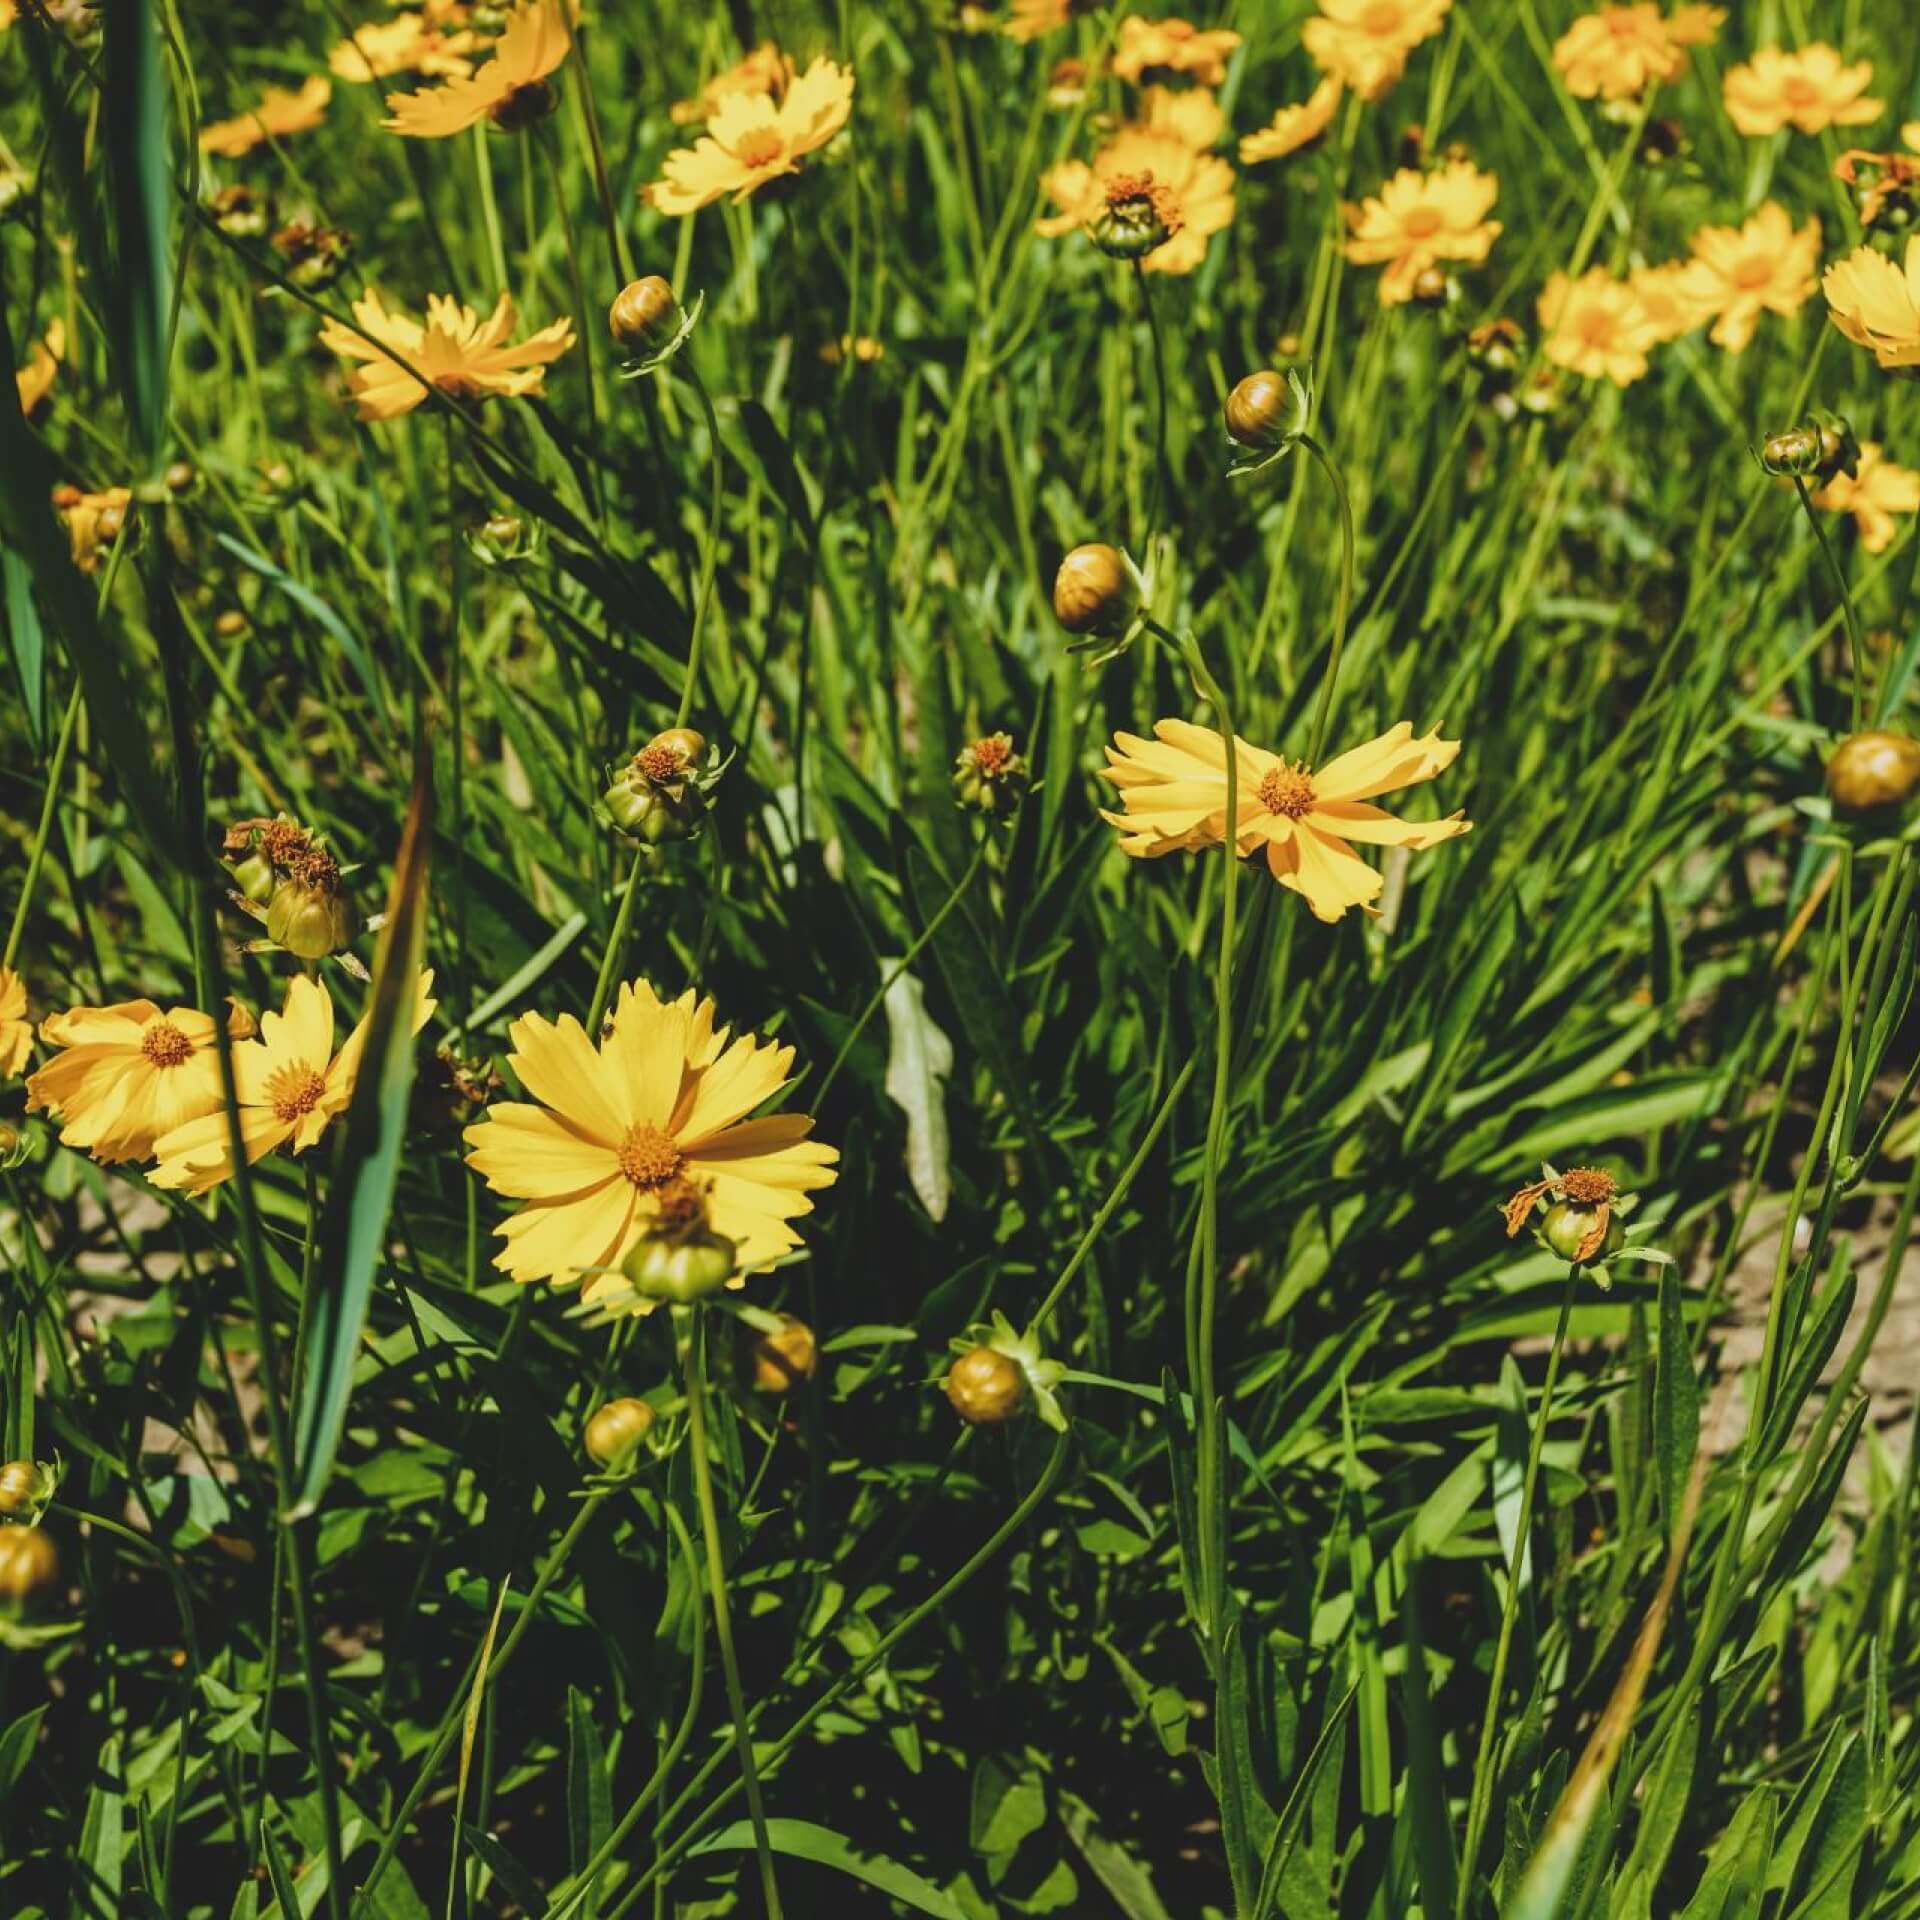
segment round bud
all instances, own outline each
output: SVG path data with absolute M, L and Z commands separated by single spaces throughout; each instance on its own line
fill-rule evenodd
M 0 1527 L 0 1604 L 20 1609 L 44 1598 L 57 1586 L 60 1576 L 59 1554 L 51 1539 L 39 1527 Z
M 1907 800 L 1920 782 L 1920 742 L 1902 734 L 1875 730 L 1852 734 L 1841 742 L 1827 763 L 1825 784 L 1837 809 L 1847 814 L 1873 814 L 1892 809 Z
M 707 751 L 707 742 L 704 736 L 694 729 L 676 726 L 662 731 L 654 736 L 643 751 L 660 751 L 677 757 L 684 766 L 691 767 L 704 758 Z
M 1550 1207 L 1542 1223 L 1541 1232 L 1551 1250 L 1559 1257 L 1571 1263 L 1579 1257 L 1579 1250 L 1590 1239 L 1598 1222 L 1599 1208 L 1563 1199 Z M 1624 1228 L 1617 1217 L 1610 1217 L 1602 1244 L 1586 1257 L 1588 1262 L 1597 1261 L 1616 1250 L 1624 1242 Z
M 1295 410 L 1286 377 L 1272 370 L 1260 370 L 1243 378 L 1232 390 L 1225 404 L 1225 425 L 1230 438 L 1250 449 L 1266 449 L 1279 444 L 1286 436 L 1286 428 Z
M 33 1502 L 39 1476 L 36 1464 L 30 1459 L 15 1459 L 0 1466 L 0 1515 L 11 1517 L 28 1510 Z
M 1005 1423 L 1019 1411 L 1026 1397 L 1026 1376 L 1017 1361 L 988 1346 L 975 1347 L 956 1360 L 945 1379 L 945 1392 L 956 1413 L 970 1425 L 991 1425 Z
M 759 1391 L 781 1394 L 812 1379 L 817 1369 L 818 1349 L 812 1330 L 803 1322 L 791 1316 L 782 1315 L 780 1330 L 763 1336 L 755 1342 L 753 1350 L 755 1364 L 754 1385 Z
M 353 905 L 337 889 L 291 877 L 279 883 L 269 900 L 266 924 L 269 939 L 302 960 L 319 960 L 350 947 L 359 927 Z
M 609 330 L 615 342 L 634 355 L 661 350 L 670 342 L 682 323 L 682 312 L 670 284 L 657 274 L 631 281 L 615 298 L 609 310 Z
M 1411 289 L 1412 300 L 1423 307 L 1436 308 L 1446 304 L 1452 291 L 1446 272 L 1436 266 L 1429 266 L 1422 269 L 1415 275 Z
M 1180 211 L 1170 192 L 1148 171 L 1135 175 L 1117 176 L 1107 183 L 1104 199 L 1084 228 L 1096 247 L 1112 258 L 1137 261 L 1166 243 L 1182 224 Z
M 1067 631 L 1077 634 L 1114 633 L 1124 627 L 1135 610 L 1135 593 L 1129 570 L 1116 548 L 1103 543 L 1087 543 L 1073 549 L 1062 561 L 1054 582 L 1053 603 L 1057 619 Z
M 609 1465 L 632 1450 L 648 1434 L 656 1420 L 655 1410 L 646 1402 L 629 1396 L 608 1401 L 588 1421 L 584 1437 L 585 1450 L 593 1460 L 603 1466 Z
M 214 631 L 217 637 L 228 639 L 238 638 L 247 632 L 249 624 L 245 615 L 235 609 L 228 609 L 219 614 L 214 623 Z
M 635 1291 L 647 1299 L 688 1306 L 722 1289 L 735 1270 L 738 1261 L 734 1242 L 702 1227 L 680 1236 L 652 1235 L 639 1240 L 622 1265 L 622 1272 Z
M 164 483 L 170 493 L 179 496 L 187 494 L 195 487 L 198 477 L 195 469 L 189 462 L 177 461 L 169 464 L 164 476 Z

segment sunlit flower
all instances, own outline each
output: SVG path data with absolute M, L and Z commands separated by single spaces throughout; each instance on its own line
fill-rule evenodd
M 1440 30 L 1453 0 L 1319 0 L 1319 15 L 1306 21 L 1301 36 L 1307 52 L 1323 70 L 1369 101 L 1377 101 L 1399 80 L 1411 50 Z
M 692 147 L 672 152 L 663 163 L 663 178 L 644 190 L 656 209 L 667 215 L 689 215 L 730 193 L 737 203 L 771 180 L 797 172 L 803 157 L 825 146 L 847 122 L 854 88 L 854 75 L 831 60 L 821 56 L 790 86 L 777 104 L 769 94 L 732 93 L 720 103 L 701 139 Z
M 1009 37 L 1020 42 L 1029 42 L 1066 26 L 1075 8 L 1075 0 L 1010 0 L 1008 15 L 1002 30 Z
M 16 385 L 21 414 L 30 417 L 46 398 L 54 385 L 58 364 L 63 357 L 66 343 L 64 323 L 56 317 L 49 325 L 43 341 L 33 342 L 29 348 L 26 364 L 16 371 Z
M 1241 165 L 1250 165 L 1281 158 L 1312 145 L 1325 134 L 1343 94 L 1343 82 L 1332 74 L 1321 81 L 1305 104 L 1282 106 L 1264 128 L 1241 139 L 1238 151 Z
M 1577 98 L 1636 99 L 1652 83 L 1672 80 L 1685 69 L 1685 54 L 1674 39 L 1669 24 L 1651 0 L 1636 0 L 1636 4 L 1607 6 L 1577 18 L 1555 44 L 1552 57 L 1570 92 Z
M 1145 72 L 1159 70 L 1182 74 L 1208 86 L 1218 86 L 1224 78 L 1227 59 L 1243 43 L 1241 34 L 1227 29 L 1203 30 L 1178 17 L 1151 21 L 1135 14 L 1121 21 L 1111 68 L 1119 79 L 1137 83 Z
M 1852 341 L 1873 351 L 1880 366 L 1887 369 L 1920 367 L 1920 234 L 1908 239 L 1904 270 L 1874 248 L 1864 246 L 1826 268 L 1822 283 L 1834 325 Z
M 1216 146 L 1225 130 L 1225 116 L 1212 89 L 1204 85 L 1177 89 L 1154 85 L 1141 91 L 1139 111 L 1131 125 L 1147 133 L 1172 136 L 1198 152 Z
M 727 99 L 735 95 L 768 96 L 777 102 L 795 77 L 795 63 L 771 41 L 764 41 L 735 65 L 709 80 L 695 98 L 674 103 L 669 113 L 676 126 L 710 121 Z
M 1279 884 L 1301 894 L 1319 919 L 1336 922 L 1354 905 L 1368 911 L 1383 887 L 1382 875 L 1355 855 L 1348 841 L 1423 849 L 1465 833 L 1471 826 L 1459 813 L 1431 823 L 1402 821 L 1367 803 L 1376 796 L 1434 778 L 1455 760 L 1460 744 L 1440 740 L 1437 731 L 1417 739 L 1404 721 L 1385 734 L 1342 754 L 1317 771 L 1283 759 L 1236 737 L 1236 848 L 1243 856 L 1262 852 Z M 1119 732 L 1102 775 L 1120 790 L 1123 812 L 1101 815 L 1123 832 L 1122 850 L 1137 858 L 1220 845 L 1226 834 L 1226 760 L 1220 733 L 1188 721 L 1156 721 L 1154 741 Z
M 451 78 L 432 88 L 386 96 L 390 116 L 382 125 L 406 137 L 444 138 L 487 119 L 512 125 L 527 107 L 544 99 L 546 78 L 562 64 L 570 48 L 571 37 L 562 0 L 524 0 L 512 12 L 490 58 L 468 75 Z
M 1226 160 L 1198 151 L 1177 136 L 1126 126 L 1088 163 L 1073 160 L 1049 170 L 1041 182 L 1043 191 L 1061 211 L 1036 221 L 1035 231 L 1050 238 L 1078 229 L 1105 212 L 1110 191 L 1133 192 L 1145 187 L 1168 214 L 1169 239 L 1142 257 L 1145 270 L 1171 274 L 1190 274 L 1204 261 L 1210 236 L 1230 225 L 1234 213 L 1233 172 Z
M 823 343 L 818 351 L 820 359 L 830 365 L 840 365 L 850 358 L 857 363 L 870 364 L 885 358 L 885 347 L 881 341 L 871 336 L 844 334 L 837 340 Z
M 238 1043 L 232 1053 L 242 1148 L 248 1165 L 281 1147 L 296 1155 L 310 1148 L 351 1101 L 368 1030 L 367 1019 L 356 1025 L 336 1055 L 333 1048 L 334 1008 L 324 984 L 304 974 L 291 979 L 282 1012 L 262 1015 L 259 1037 Z M 174 1127 L 154 1140 L 151 1150 L 159 1162 L 150 1177 L 157 1187 L 203 1193 L 233 1174 L 229 1117 L 222 1099 L 219 1110 Z M 431 972 L 421 972 L 415 984 L 410 1031 L 417 1033 L 433 1012 Z
M 516 317 L 512 299 L 503 292 L 491 316 L 483 322 L 475 311 L 446 296 L 429 296 L 426 325 L 384 308 L 376 290 L 370 289 L 353 306 L 354 317 L 372 341 L 333 320 L 321 328 L 320 342 L 344 357 L 361 362 L 347 377 L 361 420 L 387 420 L 409 413 L 428 397 L 428 387 L 381 348 L 398 352 L 438 390 L 457 399 L 476 401 L 491 395 L 524 396 L 543 392 L 544 367 L 573 346 L 572 321 L 563 318 L 517 343 L 510 340 Z
M 1714 318 L 1718 309 L 1706 295 L 1690 263 L 1672 262 L 1657 266 L 1644 266 L 1633 269 L 1628 285 L 1656 345 L 1678 339 Z
M 1836 48 L 1817 41 L 1794 53 L 1771 47 L 1756 51 L 1749 62 L 1729 68 L 1724 81 L 1724 106 L 1735 127 L 1745 136 L 1771 135 L 1790 125 L 1804 133 L 1817 134 L 1831 127 L 1864 125 L 1879 117 L 1885 107 L 1882 101 L 1863 97 L 1872 80 L 1873 68 L 1866 60 L 1847 67 Z
M 202 151 L 232 158 L 243 156 L 266 142 L 313 129 L 323 122 L 332 92 L 332 84 L 325 76 L 311 75 L 298 90 L 267 86 L 257 107 L 231 119 L 206 124 L 200 129 L 199 144 Z
M 1704 4 L 1683 4 L 1676 7 L 1666 22 L 1668 37 L 1674 44 L 1682 47 L 1712 44 L 1728 16 L 1725 8 Z
M 1544 333 L 1547 357 L 1556 364 L 1589 378 L 1605 378 L 1623 387 L 1642 377 L 1648 369 L 1648 352 L 1657 341 L 1657 331 L 1629 286 L 1601 267 L 1593 267 L 1574 282 L 1561 272 L 1553 273 L 1539 299 L 1536 312 Z
M 666 1004 L 641 980 L 621 988 L 608 1032 L 596 1044 L 570 1014 L 555 1023 L 530 1013 L 511 1024 L 509 1066 L 536 1104 L 496 1101 L 466 1135 L 470 1163 L 493 1190 L 527 1203 L 503 1224 L 495 1266 L 517 1281 L 586 1286 L 586 1299 L 623 1297 L 629 1289 L 615 1269 L 661 1213 L 662 1196 L 691 1187 L 703 1195 L 712 1231 L 734 1242 L 741 1271 L 762 1270 L 802 1243 L 789 1222 L 813 1209 L 808 1194 L 834 1182 L 837 1150 L 809 1138 L 811 1118 L 790 1112 L 747 1118 L 788 1082 L 794 1050 L 716 1027 L 714 1003 L 688 992 Z
M 1816 506 L 1836 512 L 1848 512 L 1854 515 L 1862 547 L 1870 554 L 1882 553 L 1893 541 L 1896 531 L 1893 515 L 1920 513 L 1920 471 L 1904 468 L 1885 459 L 1880 443 L 1870 441 L 1861 443 L 1856 476 L 1839 473 L 1810 497 Z
M 129 488 L 115 487 L 93 492 L 72 492 L 70 497 L 63 497 L 59 503 L 69 536 L 71 559 L 80 570 L 92 573 L 120 535 L 133 500 Z
M 1740 228 L 1702 227 L 1689 241 L 1694 263 L 1689 269 L 1689 290 L 1717 316 L 1710 338 L 1728 351 L 1738 353 L 1749 343 L 1764 312 L 1793 315 L 1814 291 L 1820 247 L 1819 222 L 1811 217 L 1797 232 L 1786 209 L 1768 200 Z
M 0 1077 L 11 1078 L 20 1074 L 31 1055 L 34 1025 L 27 1017 L 27 991 L 23 978 L 10 968 L 0 966 Z
M 1346 256 L 1358 265 L 1385 265 L 1379 295 L 1383 305 L 1401 304 L 1411 298 L 1415 280 L 1425 270 L 1442 262 L 1484 262 L 1502 225 L 1485 217 L 1498 196 L 1498 179 L 1465 161 L 1454 161 L 1433 174 L 1403 168 L 1375 195 L 1344 211 L 1352 232 Z
M 329 69 L 339 78 L 361 84 L 406 73 L 444 79 L 468 77 L 474 65 L 467 55 L 476 47 L 476 35 L 462 27 L 447 31 L 423 12 L 406 10 L 383 22 L 364 24 L 334 46 L 329 56 Z
M 60 1141 L 105 1162 L 147 1159 L 159 1135 L 224 1108 L 214 1018 L 189 1007 L 163 1008 L 143 999 L 95 1008 L 81 1006 L 43 1020 L 40 1037 L 59 1052 L 27 1082 L 27 1107 L 51 1111 L 63 1122 Z M 252 1017 L 236 1005 L 229 1018 L 229 1034 L 238 1041 L 254 1033 Z

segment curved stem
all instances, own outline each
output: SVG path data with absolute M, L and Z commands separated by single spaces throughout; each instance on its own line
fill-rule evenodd
M 628 878 L 602 960 L 586 1024 L 588 1038 L 597 1045 L 602 1023 L 612 991 L 614 976 L 624 954 L 635 909 L 646 852 L 644 847 L 636 846 Z
M 1156 413 L 1155 452 L 1143 547 L 1151 540 L 1161 503 L 1166 465 L 1167 386 L 1165 362 L 1157 314 L 1151 296 L 1143 261 L 1136 259 L 1133 264 L 1141 304 L 1148 320 L 1156 384 Z
M 724 485 L 721 439 L 715 410 L 705 384 L 689 355 L 682 355 L 687 375 L 701 403 L 709 434 L 711 474 L 711 497 L 701 561 L 701 572 L 692 622 L 686 670 L 675 725 L 685 726 L 693 705 L 704 633 L 715 576 Z
M 1339 468 L 1325 448 L 1311 433 L 1303 433 L 1299 440 L 1325 474 L 1335 492 L 1340 512 L 1342 543 L 1342 565 L 1333 636 L 1307 757 L 1309 767 L 1318 765 L 1325 742 L 1343 654 L 1354 584 L 1356 539 L 1350 498 Z
M 1817 542 L 1834 578 L 1843 608 L 1849 644 L 1852 670 L 1851 722 L 1854 729 L 1861 727 L 1866 710 L 1866 682 L 1864 649 L 1849 584 L 1801 476 L 1796 473 L 1793 478 L 1795 488 Z

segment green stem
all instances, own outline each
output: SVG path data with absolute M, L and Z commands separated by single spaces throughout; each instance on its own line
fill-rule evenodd
M 637 900 L 646 851 L 645 846 L 637 846 L 613 927 L 604 952 L 586 1024 L 587 1037 L 597 1044 L 607 1005 L 611 997 L 614 977 L 624 954 Z
M 686 372 L 702 406 L 709 435 L 711 478 L 711 498 L 702 552 L 700 580 L 693 615 L 686 671 L 675 721 L 676 726 L 685 726 L 693 705 L 698 678 L 702 644 L 715 576 L 724 483 L 721 439 L 715 410 L 706 386 L 690 356 L 686 356 Z
M 77 678 L 73 686 L 50 764 L 37 829 L 0 969 L 9 971 L 14 967 L 52 826 L 66 760 L 82 701 L 82 685 Z
M 1795 473 L 1793 480 L 1800 502 L 1835 581 L 1844 611 L 1852 667 L 1851 724 L 1856 731 L 1862 726 L 1866 709 L 1866 675 L 1864 650 L 1852 596 L 1846 576 L 1813 504 L 1803 478 Z
M 1356 540 L 1350 497 L 1339 468 L 1328 452 L 1311 433 L 1301 433 L 1300 444 L 1308 451 L 1332 485 L 1339 505 L 1342 540 L 1342 565 L 1333 636 L 1307 757 L 1309 767 L 1318 765 L 1325 743 L 1343 654 L 1354 586 Z
M 1142 307 L 1148 321 L 1156 386 L 1156 414 L 1155 451 L 1143 547 L 1152 540 L 1163 495 L 1166 471 L 1167 385 L 1165 362 L 1157 314 L 1150 294 L 1148 280 L 1143 261 L 1136 259 L 1133 263 L 1135 278 Z
M 452 887 L 455 924 L 455 993 L 450 995 L 459 1011 L 453 1027 L 456 1039 L 464 1033 L 471 994 L 467 961 L 468 903 L 464 841 L 465 813 L 464 778 L 464 690 L 462 624 L 464 591 L 463 540 L 457 524 L 455 416 L 449 411 L 443 416 L 449 565 L 449 738 L 453 859 Z

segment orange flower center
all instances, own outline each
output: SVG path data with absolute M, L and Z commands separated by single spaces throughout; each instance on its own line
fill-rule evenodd
M 734 151 L 735 160 L 744 168 L 756 169 L 773 164 L 782 158 L 785 150 L 783 138 L 776 129 L 766 128 L 753 131 L 744 136 Z
M 1376 0 L 1376 4 L 1370 6 L 1362 17 L 1362 29 L 1372 35 L 1384 37 L 1397 34 L 1402 27 L 1403 10 L 1398 0 Z
M 1282 762 L 1265 775 L 1257 790 L 1257 796 L 1263 806 L 1273 815 L 1299 819 L 1312 808 L 1315 797 L 1309 771 L 1305 765 Z
M 185 1062 L 193 1053 L 192 1043 L 178 1027 L 163 1018 L 149 1022 L 142 1035 L 141 1053 L 153 1067 L 164 1069 L 175 1067 Z
M 1603 351 L 1611 349 L 1615 342 L 1618 331 L 1618 319 L 1608 308 L 1590 307 L 1575 315 L 1573 329 L 1576 337 L 1588 347 Z
M 1772 259 L 1765 255 L 1751 255 L 1739 262 L 1733 276 L 1736 285 L 1745 289 L 1756 289 L 1769 285 L 1773 279 L 1774 267 Z
M 268 1102 L 277 1120 L 291 1126 L 314 1110 L 325 1091 L 325 1077 L 304 1062 L 277 1069 L 267 1083 Z
M 670 748 L 651 744 L 636 755 L 634 764 L 647 779 L 656 783 L 663 783 L 673 780 L 683 769 L 683 757 Z
M 1782 88 L 1783 97 L 1792 107 L 1803 108 L 1812 105 L 1820 99 L 1820 93 L 1815 84 L 1803 76 L 1793 75 L 1784 80 Z
M 1601 1169 L 1587 1168 L 1575 1168 L 1566 1173 L 1560 1182 L 1561 1190 L 1568 1199 L 1580 1205 L 1598 1205 L 1612 1201 L 1618 1192 L 1617 1183 L 1612 1175 Z
M 680 1175 L 684 1166 L 684 1159 L 672 1138 L 650 1124 L 642 1123 L 628 1127 L 615 1155 L 621 1175 L 636 1188 L 651 1191 L 666 1186 Z
M 972 743 L 970 750 L 977 768 L 983 773 L 991 775 L 1003 771 L 1010 757 L 1010 748 L 1005 742 L 993 737 L 984 737 Z
M 1428 206 L 1421 206 L 1413 209 L 1405 215 L 1402 222 L 1403 230 L 1408 237 L 1416 239 L 1425 239 L 1438 232 L 1444 223 L 1442 214 L 1435 208 Z

